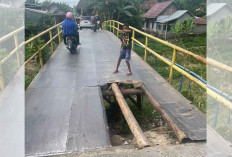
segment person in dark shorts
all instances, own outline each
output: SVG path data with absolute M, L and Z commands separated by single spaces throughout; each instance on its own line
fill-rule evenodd
M 125 59 L 129 72 L 128 71 L 127 75 L 131 75 L 132 74 L 130 65 L 131 55 L 131 44 L 132 38 L 131 40 L 132 34 L 130 28 L 129 30 L 129 25 L 125 24 L 124 23 L 123 30 L 119 31 L 119 33 L 122 33 L 121 41 L 122 43 L 121 42 L 120 54 L 117 64 L 115 71 L 112 73 L 114 74 L 118 72 L 118 69 L 120 65 L 122 59 Z

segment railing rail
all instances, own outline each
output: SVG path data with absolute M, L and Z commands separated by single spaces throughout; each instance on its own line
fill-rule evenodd
M 20 58 L 18 51 L 23 45 L 23 44 L 22 42 L 19 46 L 19 43 L 18 34 L 24 31 L 24 26 L 0 38 L 0 43 L 1 43 L 11 38 L 14 38 L 14 44 L 15 46 L 13 50 L 4 58 L 0 61 L 0 88 L 2 91 L 5 87 L 5 83 L 2 69 L 2 64 L 4 64 L 9 58 L 15 54 L 16 54 L 17 58 L 17 62 L 18 66 L 19 69 L 21 65 Z
M 136 43 L 145 49 L 144 54 L 144 60 L 147 61 L 147 57 L 148 53 L 146 52 L 149 52 L 171 67 L 170 73 L 169 76 L 169 83 L 172 84 L 173 74 L 173 70 L 177 71 L 188 78 L 190 80 L 194 82 L 203 88 L 207 90 L 207 94 L 217 100 L 217 101 L 222 103 L 230 109 L 232 110 L 232 102 L 210 88 L 208 87 L 207 83 L 202 82 L 199 78 L 195 77 L 186 71 L 176 65 L 176 57 L 177 57 L 176 53 L 179 52 L 192 57 L 193 58 L 201 62 L 202 63 L 216 67 L 216 68 L 230 72 L 232 72 L 232 67 L 226 65 L 216 61 L 209 58 L 205 58 L 201 56 L 197 55 L 192 52 L 189 51 L 170 43 L 165 41 L 146 33 L 139 30 L 135 28 L 130 26 L 130 28 L 132 31 L 132 51 L 134 48 L 135 43 Z M 173 52 L 172 61 L 169 61 L 165 58 L 150 48 L 149 49 L 148 43 L 148 39 L 151 39 L 169 47 L 173 49 Z M 117 36 L 119 36 L 119 33 L 120 27 L 124 24 L 114 20 L 104 21 L 104 29 L 106 26 L 110 27 L 109 30 L 113 32 L 117 31 Z M 135 38 L 135 32 L 146 37 L 145 40 L 145 44 L 144 44 Z M 115 23 L 117 23 L 117 27 L 116 28 Z
M 21 62 L 20 64 L 20 59 L 19 57 L 18 50 L 24 46 L 38 39 L 44 35 L 48 33 L 49 33 L 50 40 L 41 47 L 38 44 L 37 51 L 31 57 L 24 62 L 24 65 L 28 64 L 32 59 L 38 55 L 39 56 L 40 64 L 41 68 L 43 66 L 42 51 L 44 48 L 50 44 L 51 44 L 51 49 L 53 54 L 54 50 L 54 47 L 53 42 L 58 36 L 59 43 L 61 43 L 61 35 L 63 32 L 64 31 L 60 30 L 60 26 L 62 25 L 62 22 L 46 30 L 31 38 L 19 44 L 18 41 L 18 33 L 24 31 L 25 27 L 22 27 L 16 30 L 1 38 L 0 39 L 0 43 L 1 43 L 13 37 L 14 37 L 15 47 L 5 58 L 0 61 L 0 87 L 2 91 L 5 87 L 4 77 L 3 75 L 1 66 L 13 55 L 16 54 L 17 56 L 18 67 L 19 69 L 22 64 Z M 55 29 L 57 29 L 57 34 L 54 36 L 53 37 L 52 31 Z
M 60 26 L 61 26 L 63 22 L 60 23 L 44 31 L 33 37 L 29 39 L 25 42 L 25 45 L 30 43 L 41 37 L 46 34 L 49 33 L 50 40 L 41 47 L 39 46 L 41 45 L 38 45 L 38 49 L 37 52 L 34 53 L 30 58 L 25 61 L 24 65 L 28 64 L 35 56 L 39 55 L 40 63 L 41 68 L 43 65 L 43 61 L 41 55 L 42 57 L 42 50 L 50 44 L 51 44 L 51 49 L 53 54 L 54 50 L 54 47 L 53 42 L 58 36 L 59 42 L 60 44 L 61 40 L 61 34 L 64 32 L 60 30 Z M 53 38 L 52 34 L 52 31 L 55 29 L 57 29 L 57 33 Z

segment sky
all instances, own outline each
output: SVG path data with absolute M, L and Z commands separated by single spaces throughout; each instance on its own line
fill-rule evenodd
M 78 4 L 79 0 L 50 0 L 53 2 L 64 2 L 68 3 L 72 8 L 73 6 Z M 44 0 L 38 0 L 41 2 L 46 1 Z

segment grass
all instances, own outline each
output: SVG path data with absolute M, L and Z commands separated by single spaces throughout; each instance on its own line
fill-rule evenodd
M 131 110 L 135 118 L 138 122 L 143 131 L 147 131 L 159 126 L 163 126 L 165 124 L 164 123 L 161 118 L 161 117 L 157 111 L 156 113 L 156 111 L 152 105 L 146 97 L 143 97 L 142 102 L 142 110 L 139 110 L 137 106 L 131 101 L 128 99 L 126 99 L 127 103 Z M 131 133 L 131 132 L 127 123 L 118 105 L 117 104 L 113 105 L 108 104 L 110 103 L 105 102 L 105 106 L 107 117 L 108 122 L 110 127 L 111 132 L 116 135 L 122 135 Z
M 219 104 L 219 110 L 216 124 L 215 129 L 222 137 L 227 140 L 231 142 L 232 142 L 232 135 L 231 137 L 232 132 L 231 117 L 229 122 L 228 124 L 229 113 L 229 109 L 223 105 L 221 104 Z M 216 114 L 217 104 L 216 100 L 215 100 L 212 98 L 208 98 L 207 102 L 208 106 L 207 113 L 207 120 L 209 125 L 213 127 L 214 127 L 215 118 Z
M 190 90 L 188 87 L 189 87 L 189 79 L 185 77 L 184 77 L 182 90 L 181 93 L 184 96 L 194 104 L 198 109 L 204 113 L 206 113 L 206 100 L 207 96 L 206 94 L 206 90 L 202 89 L 200 86 L 195 83 L 191 82 Z M 179 39 L 177 40 L 173 39 L 167 41 L 171 43 L 190 51 L 198 55 L 200 55 L 204 57 L 206 56 L 206 36 L 198 36 L 194 37 L 190 37 L 187 39 Z M 182 54 L 184 53 L 177 52 L 177 56 L 176 63 L 186 68 L 202 77 L 202 78 L 206 80 L 206 65 L 197 60 L 192 58 L 189 56 Z M 150 48 L 162 56 L 163 56 L 171 60 L 172 60 L 173 50 L 173 49 L 155 41 L 151 40 L 149 40 L 148 44 Z M 167 80 L 169 79 L 170 69 L 170 67 L 166 64 L 158 59 L 157 64 L 157 72 Z M 177 90 L 179 90 L 180 86 L 181 74 L 178 72 L 174 70 L 172 86 Z M 148 54 L 148 64 L 155 69 L 156 69 L 155 58 L 152 54 Z M 144 48 L 139 47 L 135 45 L 135 52 L 144 59 Z M 140 42 L 145 43 L 145 39 L 140 37 L 141 38 L 138 38 Z

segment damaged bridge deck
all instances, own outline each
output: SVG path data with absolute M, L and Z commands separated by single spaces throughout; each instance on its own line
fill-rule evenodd
M 120 41 L 111 33 L 104 31 L 99 31 L 95 33 L 90 30 L 81 30 L 80 35 L 82 45 L 78 47 L 78 54 L 71 55 L 66 49 L 64 44 L 61 44 L 41 70 L 35 79 L 26 91 L 26 105 L 25 109 L 26 129 L 26 155 L 44 155 L 61 153 L 77 151 L 78 152 L 97 148 L 110 147 L 110 142 L 103 103 L 100 94 L 100 85 L 104 85 L 110 80 L 134 80 L 143 82 L 152 95 L 161 105 L 164 110 L 186 135 L 190 139 L 196 141 L 201 141 L 206 139 L 206 117 L 200 112 L 165 80 L 137 55 L 132 52 L 132 61 L 131 63 L 133 75 L 129 76 L 126 75 L 127 69 L 126 65 L 123 61 L 120 68 L 120 72 L 114 75 L 112 73 L 115 67 L 119 53 Z

